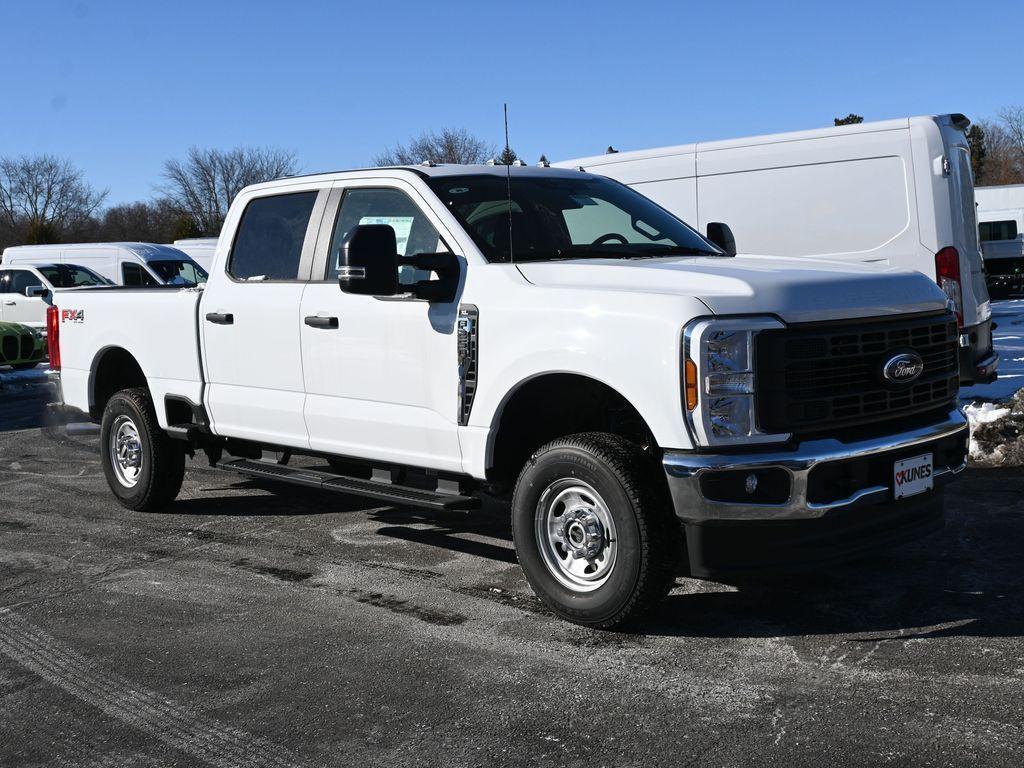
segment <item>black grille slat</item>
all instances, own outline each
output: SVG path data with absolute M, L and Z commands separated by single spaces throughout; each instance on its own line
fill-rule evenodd
M 35 347 L 34 341 L 31 335 L 26 334 L 21 336 L 21 357 L 27 360 L 32 358 Z
M 915 412 L 937 407 L 954 399 L 958 388 L 958 330 L 952 315 L 937 315 L 798 326 L 760 333 L 757 342 L 758 411 L 760 427 L 766 431 L 805 433 L 836 427 L 899 418 Z M 910 385 L 892 385 L 881 376 L 882 366 L 891 355 L 913 350 L 925 361 L 923 374 Z
M 12 361 L 18 358 L 18 339 L 14 336 L 4 336 L 0 342 L 0 358 L 4 361 Z

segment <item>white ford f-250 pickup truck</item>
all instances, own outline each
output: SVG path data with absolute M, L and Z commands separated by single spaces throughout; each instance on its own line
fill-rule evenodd
M 477 505 L 480 492 L 510 496 L 514 544 L 529 584 L 552 610 L 568 620 L 596 627 L 613 627 L 639 615 L 666 594 L 677 573 L 728 580 L 768 569 L 815 566 L 920 535 L 942 525 L 943 486 L 964 468 L 968 430 L 958 406 L 957 320 L 935 282 L 913 272 L 810 260 L 729 255 L 726 228 L 710 231 L 722 249 L 646 198 L 610 179 L 571 170 L 491 166 L 425 166 L 364 170 L 284 179 L 243 189 L 230 208 L 205 288 L 97 288 L 56 295 L 48 320 L 52 360 L 64 404 L 100 420 L 102 461 L 110 487 L 125 507 L 147 511 L 170 503 L 180 490 L 186 453 L 204 450 L 212 464 L 239 472 L 408 505 L 461 510 Z

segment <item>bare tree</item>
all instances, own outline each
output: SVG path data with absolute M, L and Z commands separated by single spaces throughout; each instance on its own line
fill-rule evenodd
M 179 238 L 194 237 L 201 234 L 192 218 L 167 198 L 160 198 L 153 201 L 142 201 L 114 206 L 105 210 L 100 218 L 95 222 L 90 238 L 99 241 L 137 241 L 167 243 Z
M 295 174 L 298 168 L 295 153 L 277 148 L 242 147 L 226 151 L 191 147 L 184 160 L 172 159 L 165 162 L 163 176 L 165 183 L 160 189 L 174 205 L 190 216 L 201 234 L 213 236 L 218 235 L 232 200 L 244 186 Z
M 496 148 L 483 140 L 473 136 L 466 129 L 445 128 L 438 132 L 428 131 L 410 140 L 407 145 L 399 144 L 374 157 L 372 163 L 377 166 L 404 165 L 413 165 L 425 162 L 453 164 L 465 164 L 482 163 L 496 156 Z
M 1014 138 L 1013 134 L 1005 126 L 1007 120 L 1003 117 L 999 123 L 984 120 L 978 121 L 983 137 L 983 163 L 979 173 L 975 179 L 975 184 L 981 186 L 1002 185 L 1024 183 L 1024 152 Z M 972 159 L 976 150 L 972 145 Z
M 0 219 L 9 237 L 31 244 L 59 241 L 63 233 L 81 227 L 101 205 L 107 193 L 95 190 L 83 180 L 82 172 L 66 160 L 51 155 L 0 157 Z

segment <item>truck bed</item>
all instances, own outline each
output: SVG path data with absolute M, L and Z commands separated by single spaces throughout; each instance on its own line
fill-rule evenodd
M 90 373 L 98 369 L 97 363 L 108 355 L 117 355 L 124 361 L 126 352 L 137 363 L 148 381 L 161 425 L 167 427 L 165 409 L 161 405 L 168 394 L 182 397 L 201 404 L 202 374 L 198 337 L 197 311 L 202 289 L 171 286 L 145 287 L 127 287 L 119 286 L 55 291 L 52 304 L 57 307 L 60 343 L 62 396 L 66 405 L 89 412 L 95 402 L 96 377 Z

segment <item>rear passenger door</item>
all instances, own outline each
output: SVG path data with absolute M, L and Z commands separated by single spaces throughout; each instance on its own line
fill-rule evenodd
M 301 186 L 291 192 L 250 196 L 244 207 L 226 263 L 217 267 L 224 272 L 211 277 L 201 302 L 200 317 L 208 382 L 206 404 L 216 434 L 303 448 L 309 445 L 303 410 L 305 397 L 299 327 L 299 311 L 320 220 L 328 191 Z

